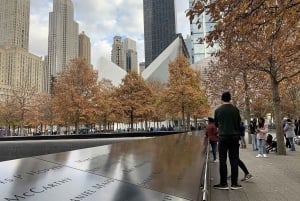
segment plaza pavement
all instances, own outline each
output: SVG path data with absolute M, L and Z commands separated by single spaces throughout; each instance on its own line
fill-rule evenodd
M 240 158 L 246 165 L 249 171 L 254 177 L 250 182 L 241 182 L 240 179 L 244 177 L 244 174 L 239 167 L 239 182 L 244 188 L 237 190 L 222 190 L 214 189 L 213 185 L 219 183 L 219 163 L 210 162 L 209 164 L 211 169 L 210 176 L 210 189 L 209 196 L 211 201 L 296 201 L 300 200 L 300 146 L 296 145 L 296 151 L 292 152 L 287 149 L 287 155 L 278 155 L 273 152 L 268 153 L 268 158 L 255 158 L 258 152 L 252 150 L 252 144 L 247 144 L 247 149 L 240 149 Z M 228 170 L 230 173 L 230 166 L 227 162 Z M 228 183 L 230 187 L 231 182 L 229 178 Z

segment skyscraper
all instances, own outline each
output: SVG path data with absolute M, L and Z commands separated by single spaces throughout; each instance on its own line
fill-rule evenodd
M 126 71 L 129 72 L 133 71 L 138 72 L 138 65 L 137 56 L 136 45 L 136 41 L 133 40 L 129 38 L 126 38 L 123 43 L 124 44 L 124 48 L 126 60 Z
M 49 25 L 48 48 L 48 60 L 49 76 L 56 77 L 58 73 L 63 72 L 66 68 L 71 59 L 78 57 L 79 40 L 78 31 L 78 23 L 74 21 L 74 11 L 73 4 L 71 0 L 53 0 L 53 12 L 50 12 L 49 17 Z
M 111 61 L 120 67 L 125 70 L 125 53 L 123 44 L 121 36 L 116 36 L 115 35 L 114 40 L 112 47 L 111 57 Z
M 28 51 L 29 41 L 29 28 L 30 6 L 30 0 L 0 0 L 0 46 L 18 47 L 24 49 Z
M 164 50 L 175 40 L 176 36 L 176 23 L 175 8 L 175 4 L 174 0 L 143 0 L 144 20 L 144 30 L 145 52 L 145 63 L 146 67 Z
M 30 6 L 30 0 L 0 0 L 0 87 L 0 100 L 12 96 L 12 90 L 19 90 L 25 87 L 33 87 L 38 91 L 44 91 L 44 63 L 41 58 L 28 52 L 29 36 Z
M 91 46 L 90 39 L 83 31 L 79 36 L 79 57 L 84 58 L 82 59 L 86 59 L 87 63 L 90 64 L 91 64 Z
M 219 47 L 217 43 L 215 43 L 214 47 L 208 47 L 207 43 L 205 41 L 202 43 L 199 42 L 199 38 L 204 38 L 208 33 L 214 29 L 214 27 L 215 23 L 210 22 L 210 15 L 204 14 L 203 14 L 198 17 L 196 15 L 190 26 L 191 31 L 192 49 L 192 56 L 191 54 L 192 59 L 192 63 L 195 63 L 203 59 L 211 56 L 211 54 L 217 51 Z M 196 22 L 199 18 L 201 23 L 201 28 L 199 29 L 197 24 L 196 23 Z M 189 0 L 189 7 L 192 8 L 192 5 L 194 0 Z

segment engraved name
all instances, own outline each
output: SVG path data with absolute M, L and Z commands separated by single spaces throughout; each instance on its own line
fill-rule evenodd
M 11 197 L 4 198 L 4 200 L 9 201 L 20 201 L 29 199 L 34 196 L 47 192 L 48 190 L 56 188 L 64 184 L 68 183 L 72 181 L 72 179 L 68 178 L 66 178 L 61 180 L 39 187 L 32 187 L 25 192 L 20 194 L 16 194 Z

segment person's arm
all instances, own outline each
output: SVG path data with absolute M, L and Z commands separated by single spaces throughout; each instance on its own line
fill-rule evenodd
M 267 134 L 268 132 L 268 126 L 265 124 L 263 128 L 258 128 L 258 131 L 264 134 Z

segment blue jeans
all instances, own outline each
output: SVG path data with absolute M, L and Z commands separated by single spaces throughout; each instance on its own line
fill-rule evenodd
M 257 141 L 256 134 L 251 134 L 252 141 L 252 145 L 253 151 L 257 150 L 258 146 L 257 148 Z
M 266 154 L 265 144 L 265 140 L 263 139 L 257 139 L 258 149 L 258 153 L 262 155 L 265 154 Z
M 295 151 L 295 147 L 293 139 L 293 137 L 288 137 L 287 139 L 289 142 L 291 146 L 290 150 L 293 151 Z
M 210 141 L 210 142 L 212 149 L 213 156 L 213 160 L 214 160 L 218 159 L 216 158 L 217 146 L 217 141 Z

